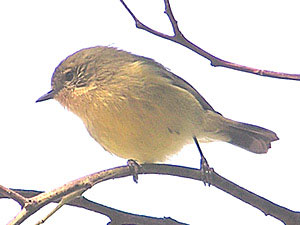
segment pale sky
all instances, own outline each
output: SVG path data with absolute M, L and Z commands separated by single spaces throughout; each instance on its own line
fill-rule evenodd
M 118 0 L 57 1 L 19 0 L 15 1 L 1 1 L 0 6 L 1 33 L 0 37 L 1 87 L 1 143 L 0 184 L 7 187 L 48 191 L 72 180 L 93 172 L 126 164 L 126 160 L 110 154 L 90 137 L 80 119 L 53 100 L 36 104 L 34 100 L 50 90 L 50 80 L 55 67 L 67 56 L 80 49 L 97 45 L 114 46 L 127 51 L 155 59 L 194 86 L 215 109 L 228 118 L 261 126 L 275 131 L 279 137 L 267 154 L 257 155 L 225 143 L 210 143 L 201 145 L 208 162 L 220 175 L 253 192 L 292 210 L 300 210 L 300 201 L 298 176 L 300 151 L 299 144 L 300 107 L 298 101 L 300 95 L 299 82 L 266 78 L 222 68 L 212 68 L 208 61 L 185 48 L 135 28 L 134 22 Z M 236 0 L 188 1 L 171 1 L 174 14 L 184 35 L 198 46 L 223 59 L 248 66 L 277 71 L 300 73 L 299 60 L 300 44 L 298 1 L 289 0 L 285 1 L 264 0 L 240 1 Z M 83 195 L 89 199 L 111 207 L 133 213 L 157 217 L 170 217 L 189 224 L 256 224 L 273 225 L 282 223 L 214 187 L 205 187 L 203 183 L 175 177 L 152 175 L 139 176 L 139 184 L 135 184 L 131 177 L 105 182 L 97 185 Z M 171 32 L 171 27 L 164 12 L 163 1 L 130 0 L 127 4 L 145 24 L 162 32 Z M 107 218 L 95 213 L 72 207 L 65 206 L 45 223 L 49 225 L 66 224 L 107 224 Z M 195 145 L 185 147 L 179 154 L 171 158 L 167 163 L 199 168 L 199 155 Z M 19 211 L 19 205 L 11 200 L 0 201 L 0 224 L 5 224 Z M 35 224 L 55 206 L 50 204 L 23 224 Z

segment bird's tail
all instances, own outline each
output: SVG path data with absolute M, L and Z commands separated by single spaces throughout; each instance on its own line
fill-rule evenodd
M 224 117 L 216 113 L 210 112 L 208 117 L 212 120 L 218 124 L 215 131 L 211 133 L 211 139 L 218 140 L 227 142 L 247 150 L 251 152 L 260 154 L 263 153 L 267 153 L 268 149 L 271 148 L 271 142 L 275 141 L 279 139 L 276 134 L 276 133 L 270 130 L 254 125 L 244 123 L 231 120 Z
M 275 141 L 279 139 L 276 134 L 276 133 L 270 130 L 257 126 L 249 124 L 238 122 L 231 120 L 225 118 L 225 126 L 223 131 L 229 138 L 228 142 L 234 145 L 238 146 L 251 152 L 260 154 L 263 153 L 267 153 L 268 149 L 271 148 L 271 142 Z

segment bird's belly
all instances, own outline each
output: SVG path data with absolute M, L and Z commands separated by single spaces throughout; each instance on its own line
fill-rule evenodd
M 87 117 L 91 119 L 85 122 L 87 128 L 92 137 L 108 151 L 120 157 L 128 159 L 133 159 L 141 163 L 146 162 L 160 162 L 166 160 L 171 155 L 176 153 L 186 144 L 192 141 L 192 137 L 190 125 L 186 122 L 186 118 L 176 115 L 172 115 L 172 111 L 165 112 L 164 107 L 158 106 L 158 107 L 146 105 L 144 103 L 141 105 L 129 105 L 114 107 L 110 105 L 109 110 L 103 108 L 95 115 Z M 176 118 L 176 123 L 174 123 L 174 118 Z M 163 115 L 169 115 L 167 117 Z

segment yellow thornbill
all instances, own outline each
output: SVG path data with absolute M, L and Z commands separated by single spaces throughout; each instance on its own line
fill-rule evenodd
M 126 52 L 115 48 L 98 46 L 81 50 L 71 55 L 61 62 L 55 70 L 51 82 L 52 90 L 38 99 L 37 102 L 54 98 L 64 106 L 81 118 L 92 137 L 108 151 L 120 157 L 135 160 L 140 163 L 147 162 L 160 162 L 165 160 L 170 156 L 176 153 L 185 145 L 192 142 L 195 136 L 199 142 L 222 141 L 227 142 L 255 153 L 266 153 L 271 146 L 271 142 L 279 139 L 275 133 L 264 128 L 227 119 L 213 109 L 207 101 L 188 83 L 168 70 L 160 64 L 151 59 Z

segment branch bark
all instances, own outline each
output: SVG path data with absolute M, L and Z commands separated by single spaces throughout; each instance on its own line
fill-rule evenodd
M 228 180 L 221 176 L 212 169 L 210 168 L 201 170 L 179 166 L 160 164 L 142 164 L 137 174 L 157 174 L 168 175 L 191 179 L 202 181 L 216 187 L 262 211 L 266 215 L 272 216 L 281 221 L 287 225 L 293 225 L 300 224 L 300 213 L 287 209 L 249 191 Z M 49 192 L 31 196 L 31 194 L 35 194 L 39 192 L 26 193 L 26 197 L 22 209 L 19 213 L 9 224 L 20 224 L 31 215 L 50 202 L 57 202 L 64 196 L 73 192 L 81 190 L 84 192 L 96 184 L 107 180 L 131 176 L 132 174 L 129 166 L 121 166 L 91 174 L 70 182 Z M 113 223 L 111 224 L 124 224 L 124 222 L 129 220 L 134 224 L 138 224 L 138 221 L 149 222 L 144 224 L 155 224 L 150 222 L 162 220 L 158 218 L 140 216 L 124 212 L 97 204 L 80 197 L 67 204 L 73 205 L 97 212 L 101 213 L 109 217 Z M 164 218 L 164 224 L 183 224 L 169 218 L 167 222 Z M 15 192 L 23 195 L 25 190 L 15 190 Z M 7 195 L 0 194 L 0 198 L 7 197 Z
M 155 30 L 147 26 L 140 21 L 129 8 L 123 0 L 119 0 L 134 20 L 137 28 L 144 30 L 159 37 L 172 41 L 181 45 L 191 50 L 205 58 L 209 60 L 212 66 L 217 67 L 223 67 L 240 71 L 250 73 L 261 76 L 283 79 L 292 80 L 300 80 L 300 74 L 292 74 L 259 69 L 241 65 L 221 59 L 213 55 L 199 47 L 190 41 L 184 36 L 180 30 L 177 22 L 174 16 L 170 5 L 169 0 L 164 0 L 165 6 L 165 11 L 171 23 L 173 30 L 174 35 L 168 35 Z
M 150 217 L 146 216 L 142 216 L 135 214 L 129 213 L 109 207 L 92 201 L 82 196 L 79 198 L 77 198 L 67 204 L 67 205 L 76 207 L 91 211 L 107 216 L 111 221 L 110 225 L 129 224 L 133 224 L 131 225 L 137 224 L 158 225 L 187 225 L 168 217 L 160 218 Z M 31 198 L 40 194 L 44 192 L 40 191 L 30 190 L 16 189 L 11 190 L 27 198 Z M 5 198 L 5 196 L 0 193 L 0 198 Z M 59 199 L 52 202 L 55 203 L 59 203 Z

